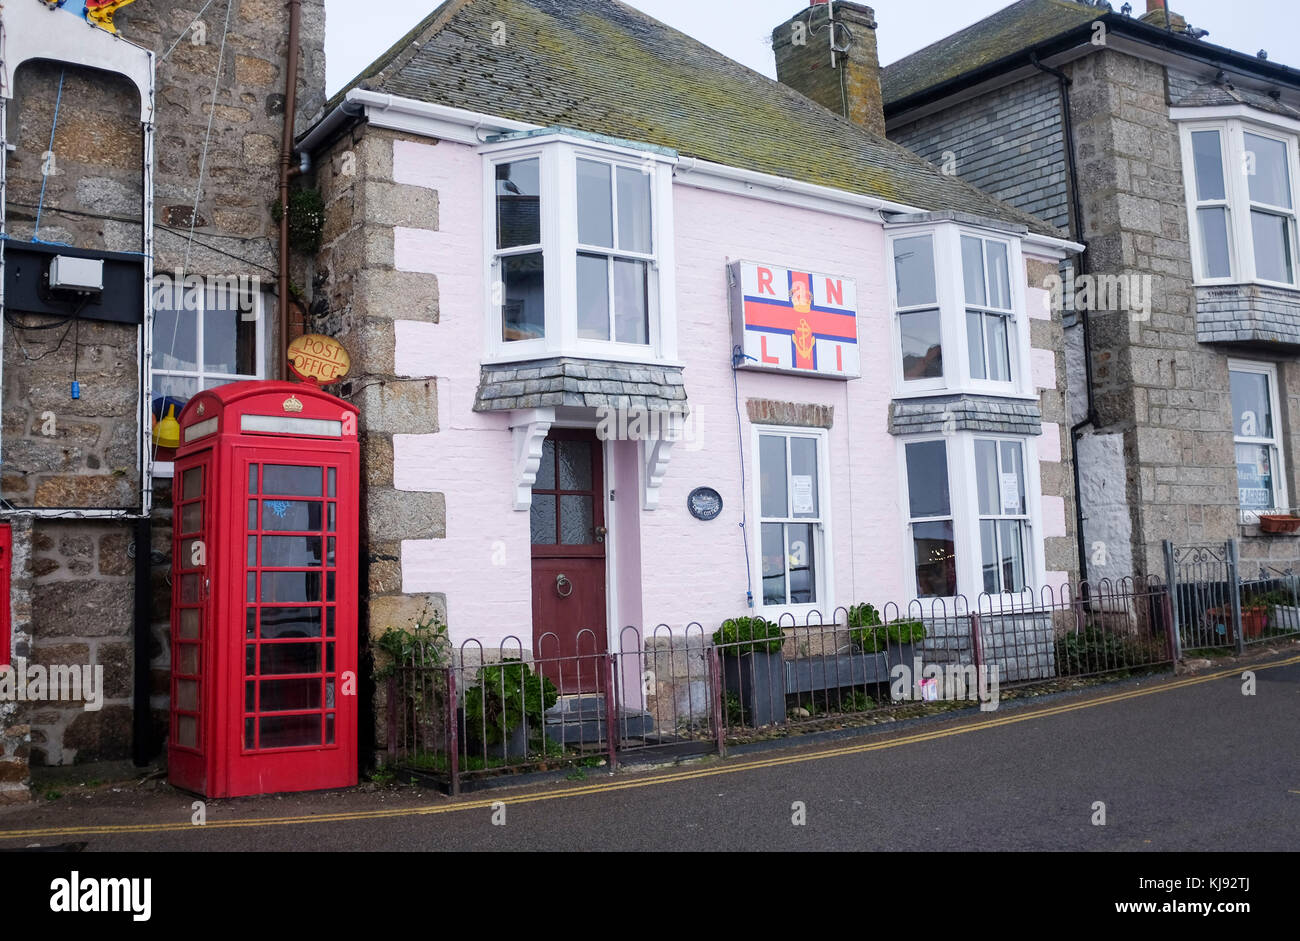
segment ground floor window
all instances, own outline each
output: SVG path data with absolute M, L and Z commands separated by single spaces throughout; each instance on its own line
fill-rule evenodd
M 903 444 L 903 465 L 907 521 L 906 548 L 914 593 L 920 599 L 1024 592 L 1041 580 L 1034 511 L 1038 478 L 1027 458 L 1032 439 L 959 433 L 932 438 L 906 440 Z
M 1263 511 L 1287 507 L 1287 500 L 1282 464 L 1280 425 L 1275 411 L 1278 399 L 1276 368 L 1271 364 L 1233 360 L 1229 363 L 1235 458 L 1237 473 L 1239 510 L 1248 517 Z
M 797 605 L 823 605 L 826 580 L 825 524 L 827 499 L 822 475 L 825 464 L 823 456 L 825 435 L 817 431 L 795 432 L 785 429 L 759 429 L 756 442 L 758 475 L 757 500 L 760 523 L 761 605 L 765 608 L 780 608 Z

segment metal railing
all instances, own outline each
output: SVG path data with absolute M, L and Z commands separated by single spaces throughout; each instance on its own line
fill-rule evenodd
M 713 633 L 697 622 L 675 630 L 661 624 L 645 635 L 631 626 L 617 632 L 618 650 L 603 651 L 595 632 L 581 631 L 574 652 L 562 656 L 556 634 L 542 634 L 531 650 L 513 635 L 491 647 L 470 639 L 458 647 L 420 648 L 385 671 L 382 683 L 386 763 L 403 775 L 429 779 L 455 794 L 466 780 L 527 768 L 614 766 L 636 755 L 722 753 L 730 742 L 892 710 L 918 710 L 918 703 L 945 701 L 995 708 L 1002 690 L 1159 667 L 1173 661 L 1172 608 L 1162 582 L 1128 579 L 1071 590 L 919 601 L 865 613 L 863 606 L 772 623 L 744 617 L 742 627 Z
M 1294 573 L 1259 564 L 1258 578 L 1244 578 L 1236 539 L 1220 543 L 1176 546 L 1167 540 L 1164 544 L 1167 583 L 1171 586 L 1176 654 L 1181 657 L 1186 651 L 1210 651 L 1230 649 L 1243 654 L 1250 645 L 1275 639 L 1300 636 L 1300 580 Z

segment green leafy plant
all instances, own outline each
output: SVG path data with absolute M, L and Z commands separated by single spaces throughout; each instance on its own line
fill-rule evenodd
M 712 636 L 714 645 L 725 647 L 723 653 L 734 656 L 752 653 L 778 653 L 782 648 L 785 636 L 780 626 L 758 617 L 743 616 L 725 620 Z
M 902 645 L 914 644 L 925 638 L 927 634 L 924 624 L 920 620 L 897 621 L 884 625 L 874 607 L 868 604 L 850 609 L 849 622 L 851 628 L 849 632 L 850 640 L 856 647 L 866 653 L 879 653 L 891 647 L 896 648 Z M 854 611 L 863 607 L 858 624 L 854 623 Z
M 298 188 L 290 191 L 288 200 L 289 234 L 290 245 L 296 251 L 313 254 L 320 250 L 325 221 L 325 210 L 324 201 L 319 191 L 311 188 Z M 276 225 L 280 224 L 284 212 L 278 200 L 271 203 L 271 214 Z
M 390 627 L 374 641 L 374 649 L 387 655 L 389 662 L 375 672 L 376 679 L 384 679 L 396 672 L 398 666 L 422 666 L 443 667 L 450 662 L 453 647 L 447 632 L 447 626 L 437 613 L 426 610 L 417 619 L 413 630 Z
M 1127 667 L 1143 662 L 1142 650 L 1136 642 L 1128 638 L 1096 626 L 1089 625 L 1079 631 L 1071 632 L 1057 638 L 1055 643 L 1058 674 L 1065 676 L 1077 675 Z
M 501 745 L 526 718 L 530 727 L 539 727 L 545 711 L 558 701 L 558 690 L 548 678 L 534 673 L 519 659 L 507 659 L 498 664 L 481 667 L 477 683 L 465 691 L 464 705 L 466 726 L 471 734 L 484 736 L 485 744 Z

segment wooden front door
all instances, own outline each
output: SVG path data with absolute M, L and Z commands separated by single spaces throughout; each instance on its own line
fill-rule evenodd
M 604 488 L 602 446 L 593 431 L 554 429 L 544 443 L 543 454 L 532 494 L 531 517 L 533 626 L 533 648 L 542 670 L 564 695 L 602 690 L 605 670 L 600 656 L 607 652 L 605 523 L 603 500 Z

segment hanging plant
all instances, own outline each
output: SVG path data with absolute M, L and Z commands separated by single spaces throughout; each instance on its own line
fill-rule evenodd
M 314 254 L 320 249 L 325 220 L 324 201 L 318 190 L 309 188 L 298 188 L 290 191 L 288 200 L 289 220 L 289 242 L 292 249 L 303 253 Z M 283 215 L 280 203 L 276 201 L 271 204 L 272 218 L 276 225 L 280 224 Z

